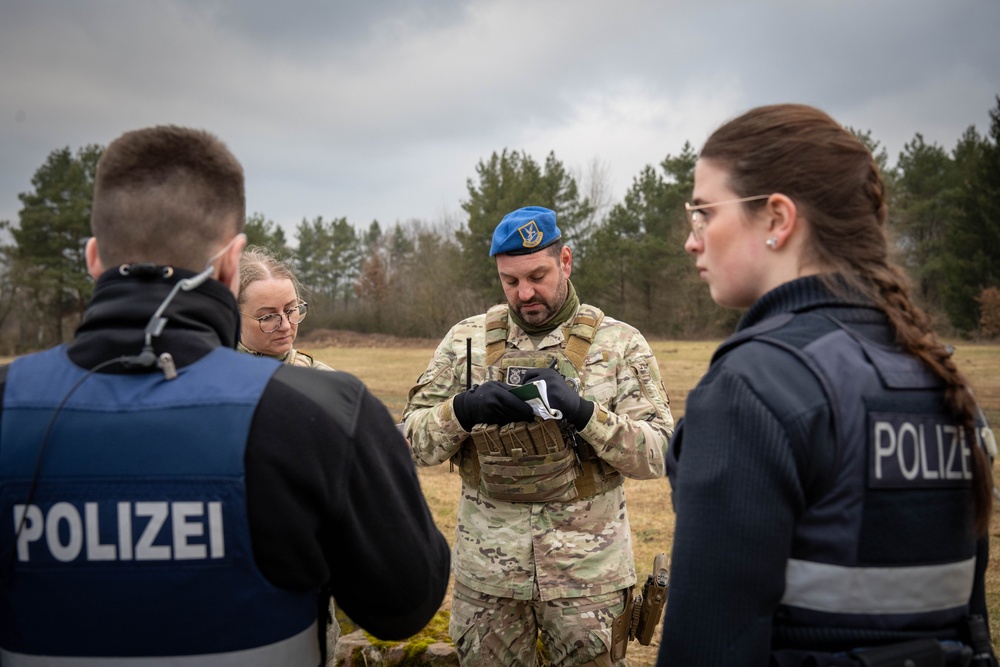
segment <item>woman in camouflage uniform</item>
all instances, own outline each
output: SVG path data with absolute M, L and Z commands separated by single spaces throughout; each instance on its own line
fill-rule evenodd
M 261 246 L 250 246 L 243 253 L 240 264 L 240 283 L 238 300 L 242 317 L 241 334 L 238 349 L 243 352 L 274 358 L 286 364 L 329 370 L 334 369 L 293 348 L 298 329 L 298 324 L 306 315 L 308 305 L 299 297 L 300 287 L 292 271 L 269 251 Z

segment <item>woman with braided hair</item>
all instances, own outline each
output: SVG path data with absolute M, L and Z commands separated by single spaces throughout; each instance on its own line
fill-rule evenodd
M 911 301 L 904 274 L 889 259 L 885 186 L 868 148 L 818 108 L 788 104 L 756 108 L 723 125 L 708 138 L 696 164 L 692 203 L 686 205 L 692 229 L 685 246 L 717 304 L 746 310 L 735 333 L 717 349 L 706 375 L 688 397 L 685 416 L 671 441 L 668 463 L 676 520 L 669 593 L 658 665 L 764 665 L 949 664 L 963 654 L 972 655 L 972 664 L 992 665 L 983 580 L 993 484 L 987 447 L 993 436 L 982 421 L 968 383 L 933 330 L 928 316 Z

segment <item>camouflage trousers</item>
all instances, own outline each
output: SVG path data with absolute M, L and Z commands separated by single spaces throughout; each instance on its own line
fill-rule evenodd
M 449 633 L 455 644 L 462 667 L 496 667 L 500 665 L 516 667 L 535 667 L 538 635 L 547 650 L 551 667 L 626 667 L 626 660 L 613 662 L 610 657 L 612 620 L 624 610 L 625 590 L 590 597 L 562 598 L 544 602 L 539 599 L 523 600 L 497 597 L 475 591 L 455 581 Z

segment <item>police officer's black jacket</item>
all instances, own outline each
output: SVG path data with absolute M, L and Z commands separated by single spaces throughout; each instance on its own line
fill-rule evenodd
M 434 524 L 421 492 L 409 452 L 385 407 L 352 375 L 282 365 L 265 388 L 254 416 L 245 453 L 248 516 L 255 560 L 268 581 L 281 588 L 304 591 L 326 586 L 349 617 L 377 636 L 392 640 L 413 635 L 436 613 L 446 591 L 450 561 L 448 544 Z M 171 279 L 128 278 L 111 269 L 97 281 L 92 301 L 68 351 L 72 361 L 86 370 L 115 357 L 138 354 L 143 344 L 143 329 L 176 281 L 194 274 L 177 270 Z M 179 291 L 164 315 L 170 319 L 163 333 L 153 341 L 156 354 L 169 351 L 179 369 L 194 362 L 219 346 L 235 348 L 241 323 L 234 295 L 218 281 L 210 280 L 191 292 Z M 113 363 L 100 373 L 161 372 L 158 368 L 130 370 Z M 0 367 L 0 398 L 6 385 L 7 367 Z
M 815 571 L 826 564 L 810 565 L 810 545 L 804 542 L 800 524 L 820 499 L 827 498 L 841 467 L 833 408 L 819 376 L 791 348 L 802 348 L 820 337 L 811 326 L 796 325 L 806 321 L 844 324 L 844 331 L 888 350 L 895 346 L 894 333 L 885 315 L 861 297 L 836 297 L 814 276 L 783 284 L 757 301 L 741 319 L 736 338 L 765 323 L 782 322 L 785 348 L 755 339 L 737 346 L 725 342 L 704 378 L 688 397 L 686 412 L 671 443 L 668 466 L 677 521 L 673 545 L 670 586 L 659 665 L 767 665 L 776 641 L 774 629 L 782 623 L 781 610 L 788 604 L 786 582 L 794 559 Z M 911 533 L 905 546 L 885 544 L 891 537 L 866 528 L 862 549 L 909 560 L 906 565 L 936 564 L 937 555 L 950 548 L 936 535 L 927 540 Z M 973 560 L 977 545 L 971 535 L 970 505 L 952 506 L 950 516 L 963 563 L 975 564 L 974 583 L 968 601 L 969 611 L 986 615 L 983 586 L 984 550 Z M 864 481 L 854 493 L 872 497 Z M 860 530 L 844 538 L 857 546 Z M 835 531 L 840 518 L 834 514 L 827 522 Z M 830 543 L 830 532 L 813 533 Z M 865 500 L 848 494 L 848 503 Z M 863 622 L 879 621 L 869 614 Z

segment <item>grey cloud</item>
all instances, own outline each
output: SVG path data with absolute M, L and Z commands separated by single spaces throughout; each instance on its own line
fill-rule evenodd
M 0 11 L 0 219 L 17 220 L 18 198 L 50 150 L 108 142 L 127 129 L 165 122 L 205 127 L 225 140 L 246 166 L 249 207 L 290 226 L 304 217 L 345 215 L 359 225 L 377 217 L 384 225 L 414 217 L 433 219 L 458 209 L 477 162 L 496 149 L 525 149 L 542 159 L 549 150 L 581 172 L 594 157 L 608 159 L 618 199 L 644 164 L 656 164 L 688 140 L 697 146 L 717 124 L 753 105 L 796 100 L 821 106 L 843 123 L 869 130 L 895 153 L 918 131 L 950 148 L 970 123 L 984 130 L 1000 84 L 1000 5 L 994 0 L 957 0 L 947 3 L 882 0 L 794 1 L 658 0 L 507 2 L 393 0 L 384 2 L 145 0 L 48 3 L 8 0 Z

